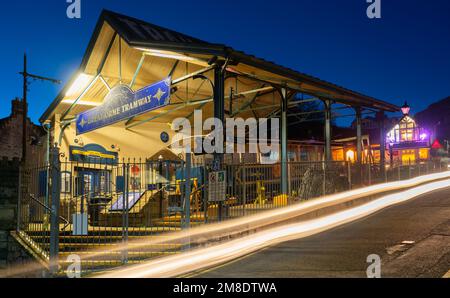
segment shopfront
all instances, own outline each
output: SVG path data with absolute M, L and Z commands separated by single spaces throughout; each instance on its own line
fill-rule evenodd
M 400 164 L 404 165 L 415 164 L 427 161 L 430 159 L 430 133 L 416 122 L 413 117 L 409 115 L 410 108 L 406 103 L 402 108 L 403 116 L 399 121 L 387 134 L 386 140 L 389 150 L 391 164 Z

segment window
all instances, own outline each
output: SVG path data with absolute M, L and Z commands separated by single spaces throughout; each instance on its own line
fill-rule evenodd
M 69 172 L 61 172 L 61 193 L 71 193 L 71 173 Z
M 39 176 L 38 193 L 39 197 L 43 197 L 46 196 L 47 190 L 47 170 L 43 170 L 39 172 Z
M 429 156 L 428 152 L 429 154 L 429 152 L 427 148 L 421 148 L 419 151 L 419 158 L 422 160 L 427 160 Z
M 417 126 L 415 120 L 408 116 L 405 116 L 387 135 L 387 141 L 391 143 L 411 142 L 420 140 L 420 128 Z

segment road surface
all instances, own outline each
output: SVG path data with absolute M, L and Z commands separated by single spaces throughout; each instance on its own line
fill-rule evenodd
M 449 188 L 418 197 L 405 203 L 387 208 L 365 218 L 319 234 L 305 238 L 282 243 L 262 250 L 221 266 L 189 275 L 193 277 L 217 277 L 234 278 L 251 277 L 255 278 L 298 277 L 366 277 L 366 270 L 369 265 L 366 261 L 368 255 L 377 254 L 382 258 L 381 277 L 443 277 L 450 269 L 450 188 Z

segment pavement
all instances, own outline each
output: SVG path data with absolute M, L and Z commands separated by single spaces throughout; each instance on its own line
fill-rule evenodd
M 450 270 L 442 277 L 445 278 L 450 278 Z
M 366 262 L 368 256 L 375 253 L 381 257 L 381 277 L 437 277 L 450 276 L 450 188 L 435 191 L 395 206 L 389 207 L 362 219 L 309 237 L 286 242 L 270 247 L 220 266 L 189 275 L 193 277 L 208 278 L 272 278 L 319 277 L 367 277 L 366 270 L 370 264 Z

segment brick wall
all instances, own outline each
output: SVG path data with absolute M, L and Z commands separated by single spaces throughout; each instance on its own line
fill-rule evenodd
M 0 119 L 0 157 L 7 157 L 8 159 L 21 158 L 22 156 L 23 108 L 23 103 L 18 99 L 14 99 L 12 103 L 11 113 L 9 117 Z M 27 134 L 28 138 L 27 143 L 27 161 L 32 161 L 34 164 L 39 163 L 44 161 L 45 144 L 46 140 L 45 136 L 45 132 L 41 126 L 35 125 L 28 117 L 27 122 Z

